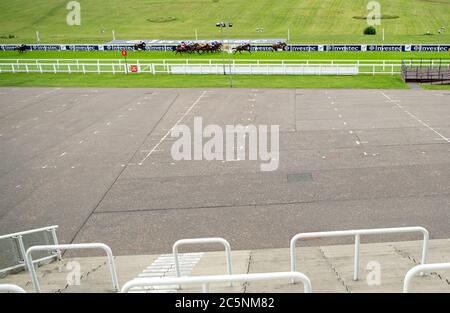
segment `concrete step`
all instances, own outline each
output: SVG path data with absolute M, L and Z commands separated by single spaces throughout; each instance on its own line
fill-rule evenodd
M 311 280 L 314 292 L 401 292 L 405 275 L 408 270 L 419 263 L 421 259 L 421 241 L 409 241 L 405 242 L 394 242 L 361 244 L 360 275 L 358 282 L 353 280 L 354 245 L 344 245 L 309 247 L 299 247 L 296 252 L 297 256 L 297 270 L 307 275 Z M 60 292 L 64 293 L 81 292 L 113 292 L 109 270 L 106 257 L 71 257 L 63 260 L 39 267 L 37 271 L 41 287 L 43 292 Z M 174 259 L 169 253 L 164 255 L 116 256 L 115 260 L 120 285 L 137 277 L 176 277 Z M 290 271 L 290 250 L 286 248 L 282 249 L 246 250 L 232 252 L 234 274 Z M 223 251 L 200 253 L 180 253 L 180 265 L 182 276 L 221 275 L 227 274 L 226 259 Z M 289 281 L 237 283 L 231 287 L 224 283 L 209 286 L 211 292 L 257 293 L 272 292 L 303 292 L 302 284 L 293 284 Z M 418 276 L 413 280 L 412 290 L 418 292 L 450 292 L 450 272 L 428 274 L 423 277 Z M 430 240 L 428 262 L 432 263 L 443 262 L 450 262 L 450 240 Z M 30 292 L 34 292 L 29 273 L 24 271 L 17 274 L 12 274 L 0 280 L 0 284 L 9 283 L 18 285 Z M 181 290 L 174 286 L 161 286 L 136 289 L 132 292 L 201 292 L 201 286 L 184 286 Z M 68 278 L 73 277 L 74 264 L 80 267 L 80 285 L 70 284 Z M 379 281 L 373 279 L 373 268 L 367 268 L 371 264 L 379 264 L 380 273 Z

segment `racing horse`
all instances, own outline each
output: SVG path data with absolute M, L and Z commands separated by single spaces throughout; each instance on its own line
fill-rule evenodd
M 174 54 L 181 54 L 185 52 L 191 54 L 194 52 L 199 52 L 197 53 L 201 54 L 201 48 L 200 44 L 196 43 L 191 44 L 187 44 L 183 43 L 183 44 L 176 46 L 175 51 L 176 53 Z
M 276 51 L 280 50 L 280 49 L 284 51 L 287 45 L 285 42 L 277 42 L 279 43 L 274 43 L 272 46 L 272 51 Z
M 142 50 L 142 51 L 146 50 L 146 43 L 142 41 L 138 43 L 135 43 L 134 46 L 134 50 L 137 51 Z
M 251 45 L 249 44 L 243 44 L 238 46 L 234 48 L 233 47 L 234 53 L 235 55 L 238 51 L 241 55 L 242 53 L 242 51 L 249 51 L 247 52 L 251 53 Z
M 22 54 L 23 53 L 27 51 L 28 50 L 30 50 L 30 47 L 24 44 L 20 44 L 22 45 L 16 47 L 14 50 L 17 51 Z

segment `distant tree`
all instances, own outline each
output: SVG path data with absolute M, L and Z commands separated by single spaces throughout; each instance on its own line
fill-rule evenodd
M 376 30 L 375 27 L 371 26 L 369 26 L 364 29 L 364 34 L 367 35 L 374 35 L 376 34 Z

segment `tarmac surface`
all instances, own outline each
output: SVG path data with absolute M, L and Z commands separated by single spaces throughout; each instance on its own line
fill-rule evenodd
M 173 242 L 181 238 L 225 237 L 235 250 L 286 248 L 292 236 L 300 232 L 407 226 L 425 226 L 434 238 L 450 238 L 450 93 L 445 91 L 402 90 L 188 89 L 88 89 L 66 88 L 0 88 L 0 234 L 58 224 L 60 243 L 83 242 L 103 242 L 111 246 L 116 255 L 169 253 Z M 170 137 L 170 130 L 176 125 L 192 126 L 194 117 L 203 117 L 203 125 L 280 125 L 280 157 L 278 170 L 266 173 L 260 170 L 261 161 L 174 161 L 170 152 L 175 139 Z M 305 244 L 312 246 L 352 242 L 352 238 L 310 240 Z M 364 241 L 419 239 L 416 235 L 366 237 Z

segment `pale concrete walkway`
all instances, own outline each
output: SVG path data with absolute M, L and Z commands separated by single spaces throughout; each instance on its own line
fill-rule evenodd
M 353 245 L 306 247 L 297 247 L 297 270 L 307 275 L 311 280 L 314 292 L 401 292 L 405 275 L 408 270 L 419 263 L 421 252 L 421 241 L 366 244 L 361 245 L 360 281 L 353 281 Z M 112 290 L 108 267 L 104 257 L 92 257 L 88 258 L 73 258 L 42 266 L 38 271 L 41 287 L 44 292 L 111 292 Z M 288 249 L 269 249 L 266 250 L 232 251 L 234 274 L 290 271 L 290 258 Z M 121 287 L 126 281 L 139 277 L 153 277 L 174 276 L 173 258 L 169 255 L 149 255 L 147 256 L 122 256 L 116 257 L 117 270 Z M 205 275 L 226 274 L 226 264 L 223 251 L 202 253 L 181 254 L 182 273 L 190 275 Z M 302 284 L 293 285 L 286 281 L 272 282 L 244 283 L 229 287 L 225 285 L 211 285 L 210 292 L 303 292 Z M 416 292 L 450 292 L 450 272 L 434 273 L 414 279 L 412 290 Z M 450 240 L 430 240 L 428 263 L 450 262 Z M 0 284 L 7 283 L 17 284 L 29 292 L 34 291 L 27 271 L 0 279 Z M 67 268 L 67 264 L 74 261 L 80 262 L 81 278 L 79 286 L 69 286 L 65 280 L 70 272 Z M 378 262 L 381 267 L 380 286 L 371 286 L 366 278 L 370 272 L 367 268 L 369 262 Z M 201 292 L 200 286 L 186 288 L 178 292 Z M 173 285 L 166 288 L 158 288 L 156 292 L 177 292 Z

